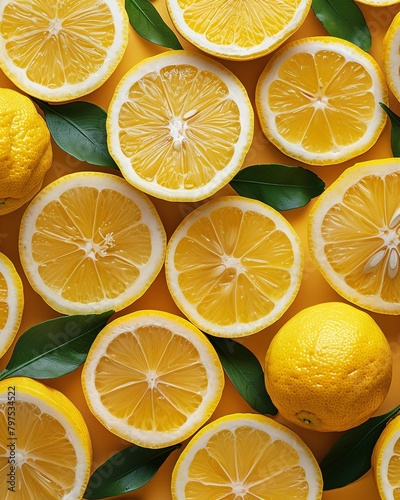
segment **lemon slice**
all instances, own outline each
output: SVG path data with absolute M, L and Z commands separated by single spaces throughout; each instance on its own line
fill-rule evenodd
M 60 392 L 23 376 L 0 381 L 0 494 L 2 498 L 12 498 L 13 495 L 20 500 L 29 500 L 33 498 L 50 499 L 77 500 L 82 499 L 89 477 L 91 468 L 92 450 L 89 432 L 81 414 L 71 401 Z
M 24 300 L 23 285 L 19 275 L 10 259 L 0 252 L 0 357 L 4 355 L 12 343 L 17 333 L 21 323 L 24 306 Z
M 268 62 L 258 81 L 256 91 L 256 106 L 263 131 L 270 142 L 287 155 L 308 164 L 324 165 L 341 163 L 363 153 L 371 148 L 379 137 L 386 123 L 386 114 L 379 104 L 381 102 L 388 104 L 387 88 L 380 67 L 370 55 L 355 45 L 345 40 L 328 36 L 300 39 L 279 48 Z
M 202 330 L 215 336 L 236 337 L 252 334 L 275 322 L 287 309 L 293 301 L 299 289 L 303 267 L 303 253 L 300 241 L 293 228 L 283 216 L 270 207 L 258 201 L 236 196 L 227 196 L 213 199 L 202 205 L 186 217 L 171 236 L 167 248 L 165 267 L 168 287 L 175 302 L 185 315 Z
M 398 416 L 389 421 L 375 445 L 372 456 L 371 463 L 373 477 L 379 491 L 381 500 L 394 500 L 399 498 L 400 490 L 400 417 Z
M 399 79 L 400 63 L 400 11 L 393 19 L 383 40 L 383 56 L 385 73 L 387 82 L 390 89 L 398 100 L 400 100 L 400 83 Z
M 221 397 L 224 384 L 224 374 L 217 354 L 205 336 L 187 320 L 166 312 L 146 310 L 120 317 L 107 325 L 95 340 L 88 354 L 82 374 L 83 389 L 90 410 L 108 430 L 126 440 L 148 448 L 159 448 L 178 443 L 192 435 L 212 414 Z
M 359 163 L 348 169 L 318 198 L 310 213 L 308 231 L 309 248 L 311 256 L 325 279 L 342 297 L 355 304 L 371 311 L 386 314 L 400 314 L 400 245 L 399 241 L 400 227 L 400 159 L 390 158 Z
M 400 3 L 400 1 L 398 0 L 357 0 L 357 2 L 362 4 L 371 6 L 376 7 L 388 6 Z
M 172 500 L 237 499 L 293 499 L 316 500 L 322 498 L 322 475 L 316 460 L 304 442 L 291 430 L 268 417 L 254 414 L 233 414 L 219 418 L 201 429 L 190 441 L 180 456 L 174 468 L 172 476 Z
M 186 51 L 168 51 L 156 56 L 145 59 L 132 68 L 122 79 L 116 89 L 108 110 L 107 127 L 109 149 L 125 178 L 136 187 L 149 194 L 171 201 L 194 201 L 206 198 L 217 191 L 230 180 L 240 168 L 253 139 L 253 110 L 245 88 L 233 73 L 219 63 L 199 54 Z
M 30 95 L 49 101 L 59 101 L 70 100 L 88 94 L 102 85 L 117 67 L 127 47 L 129 20 L 122 3 L 117 0 L 68 0 L 61 2 L 57 0 L 3 0 L 0 5 L 0 67 L 15 85 Z
M 298 0 L 294 1 L 280 0 L 235 0 L 228 2 L 224 0 L 198 0 L 194 1 L 176 0 L 167 0 L 167 7 L 174 25 L 181 35 L 194 45 L 208 53 L 226 59 L 240 60 L 253 59 L 268 54 L 280 45 L 302 25 L 311 7 L 311 0 Z
M 152 203 L 147 196 L 134 188 L 123 179 L 115 175 L 95 172 L 80 172 L 64 176 L 46 186 L 28 205 L 21 222 L 19 240 L 19 252 L 24 271 L 31 285 L 53 309 L 66 314 L 91 313 L 122 309 L 132 303 L 146 291 L 159 273 L 164 261 L 166 238 L 162 223 Z

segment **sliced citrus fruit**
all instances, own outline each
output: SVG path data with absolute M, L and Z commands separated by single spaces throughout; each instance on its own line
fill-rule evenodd
M 217 354 L 205 335 L 185 319 L 166 312 L 145 310 L 123 316 L 109 323 L 96 338 L 90 350 L 82 372 L 82 383 L 85 396 L 91 411 L 108 430 L 126 440 L 148 448 L 159 448 L 178 443 L 192 435 L 213 413 L 221 397 L 224 384 L 224 374 Z
M 90 475 L 92 455 L 91 441 L 88 429 L 80 412 L 70 400 L 60 392 L 31 379 L 23 377 L 15 377 L 0 382 L 0 491 L 2 499 L 16 497 L 20 500 L 29 500 L 33 498 L 75 500 L 82 499 Z
M 68 0 L 61 2 L 57 0 L 3 0 L 0 5 L 0 67 L 15 85 L 30 95 L 49 101 L 59 101 L 70 100 L 88 94 L 103 84 L 117 67 L 127 47 L 129 21 L 123 5 L 119 0 Z
M 259 79 L 256 90 L 256 105 L 262 129 L 268 140 L 285 154 L 305 163 L 318 165 L 337 164 L 361 154 L 371 148 L 379 137 L 386 123 L 386 114 L 379 103 L 388 103 L 388 94 L 382 71 L 374 59 L 364 51 L 350 42 L 335 37 L 325 36 L 300 39 L 279 48 L 268 62 Z
M 357 0 L 357 2 L 362 4 L 371 6 L 376 7 L 388 6 L 400 3 L 400 1 L 398 0 Z
M 193 201 L 206 198 L 228 183 L 242 165 L 245 156 L 250 147 L 253 136 L 254 119 L 251 103 L 244 87 L 235 75 L 219 63 L 199 54 L 186 51 L 168 51 L 156 56 L 145 59 L 132 68 L 122 79 L 116 89 L 109 108 L 107 120 L 107 129 L 109 150 L 127 180 L 141 190 L 157 197 L 173 201 Z
M 183 313 L 200 329 L 215 336 L 236 337 L 252 334 L 270 325 L 283 314 L 294 300 L 301 282 L 303 266 L 303 251 L 298 237 L 291 225 L 279 212 L 259 201 L 237 196 L 224 196 L 207 202 L 188 215 L 177 228 L 171 237 L 167 247 L 165 267 L 168 287 L 174 300 Z
M 400 160 L 395 158 L 365 161 L 345 170 L 339 178 L 320 195 L 310 213 L 308 227 L 308 236 L 310 253 L 318 268 L 327 281 L 339 294 L 352 303 L 371 311 L 387 314 L 400 314 L 400 190 Z
M 119 310 L 131 304 L 147 290 L 161 269 L 164 260 L 166 237 L 162 223 L 152 203 L 145 194 L 141 193 L 117 175 L 94 172 L 79 172 L 63 176 L 45 187 L 28 205 L 21 222 L 19 240 L 20 257 L 26 275 L 32 287 L 53 309 L 66 314 L 91 313 L 106 311 L 110 309 Z
M 400 100 L 400 82 L 399 78 L 400 66 L 400 11 L 393 19 L 383 40 L 383 57 L 386 80 L 390 89 L 398 100 Z
M 21 323 L 24 306 L 24 298 L 23 285 L 20 277 L 11 260 L 4 254 L 0 252 L 0 358 L 7 351 L 14 339 L 17 333 Z
M 379 491 L 381 500 L 395 500 L 400 498 L 400 418 L 398 415 L 388 423 L 377 441 L 374 448 L 371 461 L 372 471 L 373 477 Z
M 203 427 L 190 441 L 179 457 L 172 474 L 172 500 L 237 499 L 293 499 L 316 500 L 322 498 L 322 475 L 316 459 L 302 440 L 290 429 L 266 416 L 253 414 L 232 414 L 220 418 Z
M 280 45 L 302 25 L 311 7 L 311 0 L 281 1 L 282 0 L 262 1 L 257 0 L 237 1 L 215 0 L 211 2 L 207 0 L 167 0 L 167 7 L 174 25 L 181 35 L 194 45 L 208 53 L 222 58 L 237 60 L 253 59 L 268 54 Z

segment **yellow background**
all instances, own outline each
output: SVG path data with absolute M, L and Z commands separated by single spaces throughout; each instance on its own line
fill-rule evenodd
M 293 304 L 279 321 L 262 332 L 240 340 L 245 345 L 254 352 L 262 363 L 270 341 L 275 333 L 290 317 L 303 308 L 320 302 L 343 300 L 324 280 L 312 263 L 307 250 L 306 225 L 312 202 L 305 207 L 282 213 L 293 225 L 302 240 L 306 253 L 304 275 L 299 293 Z M 63 391 L 81 411 L 88 425 L 93 443 L 93 470 L 113 454 L 131 444 L 111 434 L 90 414 L 81 391 L 80 369 L 73 373 L 57 379 L 45 381 L 48 385 Z M 26 331 L 30 326 L 57 316 L 30 287 L 23 274 L 18 255 L 17 243 L 19 223 L 25 207 L 0 219 L 0 251 L 6 254 L 13 261 L 23 280 L 25 291 L 25 308 L 20 333 Z M 126 71 L 143 58 L 168 50 L 145 41 L 131 29 L 128 49 L 114 74 L 100 89 L 82 99 L 95 103 L 106 109 L 117 84 Z M 394 362 L 393 380 L 388 396 L 377 414 L 385 413 L 400 404 L 400 322 L 397 316 L 372 315 L 385 333 L 391 345 Z M 143 500 L 170 500 L 170 476 L 179 452 L 175 450 L 149 484 L 138 490 L 115 498 Z M 396 13 L 400 10 L 400 5 L 387 7 L 366 7 L 360 4 L 373 38 L 373 44 L 370 52 L 382 67 L 381 49 L 383 36 Z M 144 296 L 119 314 L 147 308 L 160 309 L 181 315 L 170 297 L 163 270 Z M 389 123 L 378 142 L 370 151 L 354 160 L 337 166 L 315 167 L 304 166 L 314 171 L 329 185 L 347 167 L 359 161 L 392 156 L 390 144 L 390 127 Z M 256 118 L 254 141 L 243 166 L 264 163 L 280 163 L 288 165 L 302 165 L 286 157 L 268 143 L 261 132 Z M 370 471 L 360 479 L 352 484 L 340 489 L 324 492 L 322 500 L 378 500 L 379 496 Z M 294 429 L 314 452 L 317 460 L 321 460 L 336 440 L 340 437 L 340 433 L 318 433 L 289 424 L 279 416 L 273 417 Z M 234 72 L 245 85 L 253 103 L 256 82 L 270 55 L 251 62 L 225 62 L 226 66 Z M 173 203 L 152 199 L 164 223 L 169 237 L 182 218 L 196 207 L 198 203 Z M 46 184 L 60 176 L 79 170 L 92 170 L 101 169 L 80 162 L 54 146 L 54 162 L 45 179 Z M 212 418 L 216 418 L 229 413 L 253 411 L 236 391 L 227 378 L 222 399 Z M 304 24 L 290 39 L 327 34 L 311 10 Z M 153 4 L 168 24 L 172 26 L 163 0 L 154 0 Z M 400 105 L 390 93 L 390 108 L 400 115 Z M 15 88 L 11 82 L 0 72 L 0 86 Z M 0 369 L 4 368 L 12 351 L 13 346 L 0 361 Z M 181 39 L 182 47 L 194 49 L 189 43 Z M 234 193 L 228 185 L 220 194 Z M 116 169 L 102 169 L 117 174 Z

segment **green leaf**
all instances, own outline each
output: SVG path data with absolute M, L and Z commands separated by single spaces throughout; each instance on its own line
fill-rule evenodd
M 178 39 L 175 34 L 164 21 L 154 6 L 150 2 L 149 0 L 125 0 L 125 6 L 131 25 L 140 36 L 150 42 L 173 49 L 183 49 Z
M 371 418 L 364 423 L 344 433 L 332 447 L 320 463 L 324 484 L 324 490 L 340 488 L 357 480 L 369 470 L 371 466 L 371 458 L 374 446 L 389 420 L 395 416 L 398 411 L 400 411 L 400 406 L 398 406 L 386 414 Z
M 32 97 L 32 98 L 43 111 L 47 125 L 54 140 L 57 145 L 66 152 L 81 161 L 100 166 L 118 168 L 112 157 L 110 156 L 107 145 L 106 124 L 107 113 L 100 107 L 92 103 L 82 101 L 78 101 L 59 105 L 51 105 Z
M 173 446 L 160 449 L 150 449 L 144 448 L 134 445 L 116 453 L 94 471 L 90 478 L 84 495 L 84 499 L 97 499 L 120 495 L 137 489 L 143 486 L 150 481 L 164 462 L 172 452 L 182 446 L 178 444 Z
M 301 207 L 307 204 L 313 197 L 317 196 L 323 192 L 325 188 L 325 184 L 315 173 L 302 167 L 281 165 L 277 164 L 272 164 L 268 165 L 255 165 L 247 167 L 239 171 L 231 181 L 230 184 L 239 195 L 259 200 L 267 204 L 280 211 L 293 209 Z
M 251 351 L 241 344 L 231 339 L 215 337 L 207 334 L 207 337 L 215 348 L 225 372 L 239 393 L 253 409 L 259 413 L 273 415 L 277 414 L 277 409 L 273 404 L 265 388 L 264 375 L 261 365 L 257 358 Z
M 367 52 L 371 48 L 372 40 L 371 33 L 361 10 L 354 0 L 312 0 L 312 8 L 316 16 L 330 35 L 347 40 L 355 44 Z
M 400 157 L 400 117 L 396 114 L 387 106 L 384 103 L 380 102 L 380 106 L 384 109 L 388 116 L 390 120 L 391 124 L 391 146 L 392 152 L 394 157 Z
M 77 315 L 63 316 L 40 323 L 32 327 L 20 336 L 16 343 L 10 359 L 5 369 L 0 372 L 0 380 L 13 376 L 24 376 L 39 379 L 46 379 L 59 377 L 73 371 L 85 361 L 89 349 L 96 336 L 104 327 L 114 312 L 112 310 L 99 314 Z

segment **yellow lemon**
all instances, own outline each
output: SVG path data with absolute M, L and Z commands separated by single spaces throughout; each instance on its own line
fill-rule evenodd
M 108 430 L 126 440 L 148 448 L 160 448 L 181 442 L 193 434 L 213 413 L 221 397 L 224 384 L 224 374 L 217 354 L 205 335 L 185 319 L 166 312 L 145 310 L 123 316 L 109 323 L 96 338 L 90 350 L 82 372 L 82 383 L 85 396 L 90 410 Z
M 299 0 L 284 2 L 277 0 L 235 0 L 228 2 L 224 0 L 198 0 L 194 1 L 180 0 L 167 0 L 167 7 L 174 25 L 181 35 L 194 45 L 208 53 L 221 58 L 237 60 L 245 60 L 257 58 L 268 54 L 280 45 L 296 31 L 303 23 L 311 7 L 311 0 Z
M 171 295 L 180 309 L 196 326 L 210 334 L 223 337 L 238 337 L 252 334 L 275 322 L 288 308 L 296 297 L 302 277 L 304 256 L 300 240 L 292 226 L 280 213 L 259 201 L 237 196 L 225 196 L 210 200 L 189 214 L 176 229 L 168 242 L 165 264 L 167 282 Z
M 124 53 L 128 42 L 129 21 L 123 4 L 118 0 L 40 0 L 3 0 L 0 5 L 0 67 L 13 83 L 28 94 L 47 101 L 61 101 L 70 100 L 88 94 L 102 85 L 116 68 Z
M 0 447 L 2 451 L 0 458 L 0 498 L 9 498 L 13 495 L 20 500 L 29 500 L 33 498 L 82 500 L 91 470 L 92 450 L 89 432 L 80 412 L 68 398 L 60 392 L 28 378 L 16 377 L 0 381 Z
M 389 158 L 363 162 L 345 170 L 325 191 L 317 200 L 310 212 L 308 226 L 308 244 L 311 256 L 323 276 L 334 289 L 347 300 L 368 310 L 385 314 L 400 314 L 400 244 L 399 240 L 400 228 L 400 159 Z
M 262 129 L 268 140 L 285 154 L 305 163 L 319 165 L 336 164 L 352 158 L 370 149 L 378 139 L 386 123 L 387 117 L 379 102 L 388 103 L 388 93 L 382 72 L 376 61 L 368 54 L 357 46 L 343 39 L 327 36 L 300 39 L 287 44 L 277 50 L 268 62 L 257 83 L 256 96 L 256 105 Z
M 33 289 L 54 309 L 65 314 L 80 314 L 100 312 L 112 309 L 119 310 L 131 304 L 147 290 L 160 271 L 164 261 L 166 241 L 165 230 L 153 204 L 147 196 L 137 190 L 117 175 L 95 172 L 77 172 L 60 178 L 45 187 L 29 204 L 21 221 L 19 239 L 19 250 L 22 266 Z
M 322 475 L 316 459 L 302 440 L 290 429 L 266 416 L 253 414 L 232 414 L 220 418 L 203 427 L 189 442 L 177 461 L 172 474 L 172 500 L 237 499 L 285 499 L 318 500 L 322 498 Z
M 14 339 L 18 331 L 22 318 L 24 306 L 24 298 L 23 285 L 20 277 L 11 260 L 5 255 L 0 252 L 0 357 L 7 351 Z
M 375 445 L 372 456 L 371 463 L 373 477 L 377 486 L 381 500 L 396 500 L 399 496 L 400 474 L 400 417 L 396 416 L 386 426 Z
M 127 181 L 139 189 L 156 197 L 172 201 L 197 201 L 210 196 L 230 181 L 240 168 L 252 142 L 254 123 L 253 109 L 245 88 L 236 76 L 221 64 L 200 54 L 183 50 L 167 52 L 145 59 L 133 67 L 122 79 L 116 89 L 108 110 L 107 129 L 109 150 Z
M 274 337 L 266 353 L 265 366 L 265 380 L 267 390 L 273 402 L 283 417 L 298 425 L 319 431 L 343 431 L 363 423 L 380 407 L 386 396 L 392 379 L 392 358 L 389 344 L 383 332 L 369 314 L 345 303 L 337 302 L 327 302 L 308 307 L 295 315 L 282 327 Z
M 0 88 L 0 216 L 14 211 L 31 199 L 41 188 L 45 174 L 52 164 L 52 148 L 50 138 L 50 133 L 45 122 L 30 99 L 18 92 L 7 88 Z

